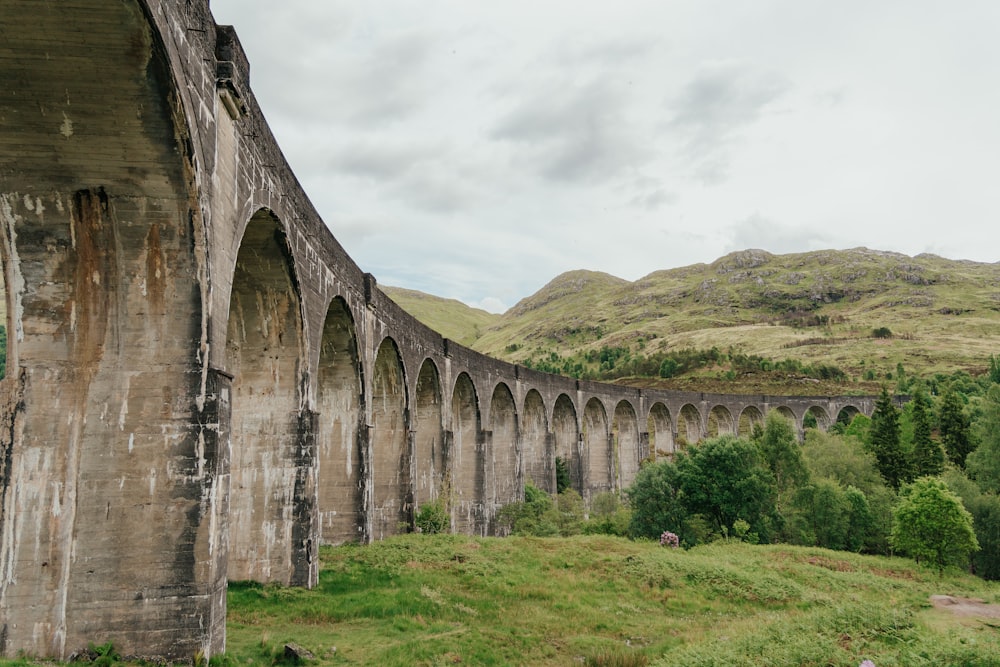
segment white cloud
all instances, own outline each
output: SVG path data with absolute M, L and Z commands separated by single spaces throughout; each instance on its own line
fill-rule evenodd
M 446 0 L 403 2 L 212 0 L 217 21 L 233 23 L 251 59 L 251 85 L 290 163 L 320 212 L 354 259 L 381 280 L 473 303 L 515 303 L 565 269 L 586 268 L 634 278 L 662 268 L 715 259 L 731 250 L 756 246 L 775 253 L 863 245 L 913 254 L 926 251 L 990 262 L 1000 258 L 1000 202 L 994 182 L 1000 166 L 1000 87 L 985 84 L 1000 79 L 999 6 L 991 0 L 966 0 L 959 9 L 946 3 L 775 0 L 769 3 L 633 0 L 616 3 L 462 3 Z

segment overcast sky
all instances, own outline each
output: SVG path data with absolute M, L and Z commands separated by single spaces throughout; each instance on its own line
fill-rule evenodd
M 776 253 L 863 246 L 913 255 L 925 252 L 986 262 L 1000 261 L 1000 3 L 996 0 L 618 0 L 614 2 L 333 0 L 211 0 L 217 23 L 234 25 L 251 62 L 251 86 L 293 170 L 328 225 L 356 262 L 383 283 L 416 289 L 500 312 L 565 270 L 586 268 L 633 280 L 659 269 L 710 261 L 736 249 L 759 248 Z

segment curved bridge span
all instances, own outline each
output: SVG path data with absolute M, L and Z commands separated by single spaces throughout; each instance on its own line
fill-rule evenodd
M 403 312 L 357 267 L 317 215 L 278 149 L 249 88 L 249 66 L 232 28 L 215 25 L 206 0 L 77 0 L 57 3 L 0 0 L 0 253 L 9 339 L 0 434 L 0 640 L 3 654 L 65 657 L 92 642 L 112 641 L 125 654 L 179 658 L 225 649 L 226 580 L 245 579 L 309 586 L 316 582 L 318 544 L 376 540 L 410 527 L 415 509 L 442 495 L 450 504 L 454 531 L 493 535 L 497 508 L 522 497 L 526 480 L 552 492 L 557 456 L 565 461 L 583 498 L 628 487 L 644 458 L 715 433 L 745 433 L 771 410 L 781 410 L 800 426 L 808 413 L 821 425 L 874 408 L 871 397 L 782 398 L 647 391 L 546 375 L 487 358 L 442 338 Z

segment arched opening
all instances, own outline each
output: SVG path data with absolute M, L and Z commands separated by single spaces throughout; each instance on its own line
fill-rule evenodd
M 784 418 L 788 420 L 794 425 L 798 425 L 798 420 L 794 413 L 791 409 L 786 406 L 780 406 L 775 408 L 780 415 Z
M 555 493 L 554 462 L 554 454 L 549 452 L 545 407 L 540 393 L 533 389 L 526 394 L 523 411 L 521 434 L 523 468 L 525 479 L 530 481 L 538 488 L 550 493 Z
M 292 270 L 290 254 L 282 227 L 270 211 L 261 210 L 249 220 L 237 257 L 230 300 L 226 362 L 232 381 L 231 451 L 231 489 L 229 507 L 229 540 L 228 579 L 291 582 L 293 571 L 293 537 L 297 504 L 306 501 L 295 494 L 300 440 L 300 372 L 303 342 L 299 297 Z
M 553 426 L 553 435 L 555 443 L 554 475 L 557 486 L 557 491 L 561 491 L 564 482 L 560 480 L 560 468 L 565 471 L 568 478 L 568 486 L 583 495 L 583 468 L 580 449 L 580 436 L 576 411 L 572 400 L 565 394 L 560 394 L 554 406 L 552 422 Z
M 697 408 L 693 405 L 689 403 L 682 406 L 680 411 L 678 424 L 679 436 L 682 440 L 679 444 L 681 448 L 689 444 L 696 444 L 701 440 L 702 436 L 701 415 Z
M 716 405 L 709 411 L 708 426 L 708 436 L 713 438 L 725 434 L 735 434 L 735 423 L 732 415 L 728 409 L 722 405 Z
M 647 421 L 647 427 L 650 439 L 649 456 L 652 460 L 662 457 L 672 455 L 675 451 L 676 447 L 674 442 L 672 421 L 669 410 L 664 404 L 659 402 L 652 405 Z
M 586 404 L 583 421 L 583 446 L 586 462 L 587 478 L 584 487 L 584 499 L 589 503 L 590 498 L 599 493 L 611 491 L 613 487 L 613 457 L 609 433 L 607 413 L 602 403 L 596 398 L 591 398 Z
M 617 489 L 625 489 L 632 484 L 639 469 L 639 464 L 641 460 L 638 420 L 634 409 L 628 401 L 620 401 L 615 409 L 612 428 L 614 436 L 614 446 L 613 450 L 617 458 Z
M 763 427 L 764 419 L 760 410 L 755 406 L 750 405 L 744 408 L 740 414 L 737 435 L 744 438 L 748 438 L 752 435 L 755 424 Z
M 435 500 L 441 494 L 445 466 L 442 419 L 442 394 L 437 366 L 428 358 L 423 363 L 417 378 L 415 402 L 414 429 L 414 512 L 423 504 Z
M 524 499 L 523 483 L 520 468 L 520 454 L 518 450 L 517 415 L 513 396 L 506 384 L 499 383 L 494 390 L 490 406 L 491 456 L 487 456 L 488 467 L 493 470 L 487 485 L 493 489 L 489 519 L 491 523 L 496 511 L 503 505 Z
M 803 418 L 803 428 L 817 428 L 825 432 L 828 428 L 830 424 L 830 418 L 825 409 L 819 406 L 814 405 L 807 410 Z
M 855 406 L 849 405 L 840 409 L 837 415 L 836 423 L 845 427 L 849 426 L 857 415 L 861 414 L 861 411 Z
M 346 303 L 339 297 L 330 303 L 324 323 L 318 368 L 317 397 L 318 420 L 317 449 L 319 478 L 317 486 L 318 512 L 321 543 L 332 544 L 363 540 L 364 534 L 362 460 L 360 429 L 362 418 L 362 380 L 353 318 Z
M 452 505 L 455 531 L 464 534 L 483 533 L 483 503 L 485 480 L 480 437 L 481 428 L 477 394 L 473 382 L 467 373 L 461 373 L 456 382 L 452 398 L 453 438 L 448 454 L 448 464 L 453 498 Z
M 387 337 L 379 346 L 372 374 L 372 425 L 370 437 L 371 457 L 371 474 L 373 494 L 371 539 L 379 540 L 399 532 L 401 526 L 412 526 L 412 499 L 406 406 L 406 387 L 403 367 L 396 343 Z

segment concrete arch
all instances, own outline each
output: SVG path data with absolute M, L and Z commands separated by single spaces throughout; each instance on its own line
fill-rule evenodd
M 701 414 L 697 407 L 690 403 L 686 403 L 681 408 L 679 412 L 678 427 L 679 444 L 682 449 L 684 445 L 695 444 L 701 440 L 703 435 L 702 422 Z
M 584 483 L 584 473 L 581 452 L 581 437 L 578 418 L 574 403 L 567 394 L 560 394 L 555 401 L 553 408 L 552 425 L 554 441 L 555 457 L 553 465 L 556 466 L 555 459 L 559 459 L 566 467 L 570 479 L 569 486 L 583 495 Z
M 361 426 L 363 422 L 364 406 L 363 380 L 354 319 L 346 302 L 338 296 L 331 301 L 323 326 L 317 377 L 316 409 L 318 414 L 317 447 L 317 505 L 319 538 L 322 543 L 335 544 L 361 540 L 364 535 Z
M 751 405 L 747 405 L 740 413 L 736 434 L 740 437 L 747 438 L 751 436 L 755 424 L 763 427 L 765 419 L 762 412 L 757 406 Z
M 415 395 L 415 406 L 413 411 L 414 445 L 413 470 L 414 490 L 414 512 L 423 504 L 435 500 L 442 491 L 445 468 L 444 435 L 443 426 L 443 398 L 439 371 L 432 359 L 424 359 L 417 377 Z
M 372 372 L 371 405 L 371 424 L 369 435 L 371 494 L 370 539 L 380 539 L 400 532 L 401 527 L 412 524 L 412 491 L 410 475 L 410 453 L 408 443 L 409 428 L 407 409 L 406 380 L 401 356 L 396 341 L 387 336 L 379 345 Z
M 673 424 L 670 412 L 666 405 L 661 402 L 655 402 L 651 408 L 647 420 L 647 431 L 649 435 L 649 450 L 647 456 L 653 460 L 673 454 L 676 450 L 673 432 Z
M 584 487 L 584 499 L 588 502 L 596 494 L 613 490 L 615 478 L 613 471 L 613 457 L 607 412 L 602 402 L 594 396 L 585 405 L 583 416 L 582 440 L 587 481 Z
M 521 442 L 523 474 L 524 480 L 532 483 L 538 488 L 550 493 L 555 493 L 554 462 L 554 454 L 546 417 L 546 410 L 542 396 L 535 388 L 526 393 L 521 416 L 520 441 Z
M 313 430 L 302 422 L 306 416 L 300 411 L 304 345 L 300 298 L 282 226 L 269 210 L 261 210 L 254 214 L 247 225 L 235 265 L 228 322 L 226 369 L 232 376 L 231 471 L 232 482 L 229 507 L 230 547 L 227 576 L 231 579 L 248 579 L 292 583 L 296 565 L 293 547 L 296 524 L 293 518 L 309 502 L 311 461 L 300 461 L 301 436 Z
M 838 412 L 836 418 L 835 423 L 847 426 L 851 423 L 856 416 L 863 413 L 859 408 L 853 405 L 848 405 L 841 408 Z
M 617 489 L 624 489 L 631 485 L 638 473 L 640 461 L 644 458 L 640 449 L 641 444 L 638 421 L 635 410 L 629 401 L 622 400 L 616 406 L 612 425 L 613 441 L 613 454 L 616 460 L 615 483 Z
M 805 423 L 808 416 L 814 419 L 816 423 L 816 427 L 823 431 L 827 430 L 831 422 L 830 416 L 824 408 L 818 405 L 812 405 L 807 409 L 803 415 L 803 419 L 802 428 L 805 428 Z
M 469 534 L 485 534 L 483 499 L 484 480 L 483 449 L 479 403 L 476 389 L 468 373 L 462 372 L 456 380 L 452 396 L 452 444 L 448 451 L 447 467 L 452 495 L 453 524 L 455 532 Z
M 490 521 L 501 506 L 523 499 L 524 489 L 521 467 L 521 453 L 518 432 L 518 416 L 513 395 L 506 383 L 500 383 L 495 386 L 491 400 L 488 448 L 486 454 L 486 495 L 491 496 Z
M 796 428 L 801 429 L 800 421 L 792 410 L 792 409 L 783 405 L 774 408 L 782 417 L 790 421 Z
M 732 414 L 726 406 L 720 404 L 712 407 L 708 414 L 707 435 L 710 437 L 716 437 L 726 434 L 736 434 L 736 423 Z

